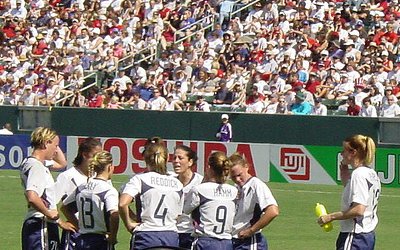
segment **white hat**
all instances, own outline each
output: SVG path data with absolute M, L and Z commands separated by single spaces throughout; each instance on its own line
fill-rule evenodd
M 221 119 L 225 119 L 229 120 L 229 118 L 228 114 L 222 114 L 221 117 Z
M 359 36 L 359 31 L 357 30 L 353 30 L 348 34 L 355 36 Z
M 354 45 L 354 42 L 351 40 L 349 40 L 345 42 L 344 45 L 346 46 L 350 45 Z
M 100 29 L 96 27 L 97 28 L 93 28 L 92 33 L 95 34 L 100 34 Z
M 321 55 L 329 55 L 329 52 L 326 50 L 322 50 L 321 53 Z
M 388 54 L 389 56 L 388 51 L 384 50 L 386 51 L 382 51 L 381 55 L 384 56 L 388 56 Z

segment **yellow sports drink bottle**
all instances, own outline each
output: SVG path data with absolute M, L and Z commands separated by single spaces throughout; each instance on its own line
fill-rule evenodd
M 327 214 L 325 207 L 323 204 L 317 203 L 315 208 L 315 212 L 318 217 L 322 216 Z M 332 222 L 328 222 L 330 223 L 327 223 L 322 226 L 325 232 L 329 232 L 330 231 L 333 229 L 333 225 Z

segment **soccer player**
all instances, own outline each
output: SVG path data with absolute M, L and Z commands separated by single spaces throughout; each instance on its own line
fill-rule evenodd
M 25 196 L 28 203 L 28 209 L 22 229 L 22 250 L 39 249 L 58 249 L 59 245 L 59 236 L 57 223 L 59 216 L 54 199 L 53 194 L 45 189 L 55 184 L 49 169 L 45 167 L 45 160 L 49 161 L 53 160 L 58 150 L 59 144 L 59 138 L 55 131 L 44 127 L 38 127 L 31 133 L 31 145 L 33 149 L 32 154 L 23 161 L 20 167 L 20 176 L 25 192 Z M 73 226 L 67 223 L 63 223 L 62 227 L 67 229 L 74 230 Z
M 354 135 L 344 140 L 341 154 L 343 158 L 340 167 L 340 173 L 341 179 L 344 189 L 342 196 L 342 211 L 336 212 L 321 216 L 317 221 L 321 226 L 334 220 L 340 220 L 341 228 L 339 235 L 336 242 L 336 249 L 340 250 L 345 249 L 355 249 L 372 250 L 375 246 L 375 229 L 378 223 L 377 212 L 378 201 L 381 189 L 381 184 L 376 172 L 369 166 L 372 164 L 375 153 L 375 144 L 372 138 L 362 135 Z M 350 164 L 352 171 L 348 169 Z
M 183 145 L 178 145 L 175 149 L 173 159 L 173 167 L 178 179 L 183 185 L 183 189 L 184 197 L 187 198 L 187 195 L 192 188 L 193 187 L 198 185 L 203 181 L 203 176 L 197 173 L 193 172 L 192 168 L 195 166 L 198 158 L 196 153 L 190 147 Z M 182 248 L 190 249 L 193 241 L 192 235 L 194 232 L 193 220 L 189 215 L 183 214 L 178 217 L 177 225 L 179 236 L 179 246 Z
M 249 167 L 247 162 L 239 153 L 235 153 L 228 158 L 232 164 L 230 171 L 230 175 L 232 180 L 236 185 L 239 191 L 237 202 L 237 210 L 234 220 L 232 236 L 233 234 L 233 249 L 268 249 L 268 244 L 261 232 L 263 228 L 267 226 L 279 213 L 279 209 L 275 199 L 267 185 L 259 179 L 249 174 Z
M 79 231 L 80 235 L 77 239 L 75 249 L 80 250 L 107 250 L 114 249 L 114 246 L 117 242 L 117 235 L 119 223 L 118 204 L 118 192 L 110 183 L 114 168 L 112 164 L 112 155 L 106 151 L 102 151 L 95 154 L 89 165 L 88 172 L 88 177 L 93 177 L 85 184 L 81 185 L 63 201 L 63 205 L 61 208 L 67 219 L 72 222 L 77 226 L 79 225 Z M 79 222 L 74 213 L 78 211 L 79 215 Z
M 193 243 L 193 247 L 200 250 L 205 249 L 215 249 L 224 250 L 232 249 L 232 228 L 235 211 L 235 200 L 237 196 L 237 189 L 234 187 L 225 183 L 229 174 L 230 163 L 225 154 L 221 152 L 213 152 L 208 159 L 208 165 L 205 170 L 204 182 L 199 185 L 192 188 L 184 204 L 184 213 L 191 214 L 196 222 L 195 230 L 196 238 Z
M 102 150 L 102 146 L 100 141 L 94 138 L 90 137 L 80 143 L 77 154 L 73 162 L 74 166 L 63 172 L 58 175 L 57 180 L 54 186 L 54 189 L 57 195 L 56 198 L 56 204 L 61 200 L 63 200 L 72 193 L 74 192 L 77 187 L 88 182 L 89 176 L 89 164 L 92 159 L 94 155 Z M 66 250 L 74 250 L 75 248 L 76 240 L 80 233 L 69 231 L 63 230 L 61 240 L 61 249 Z
M 168 247 L 178 247 L 179 243 L 179 239 L 176 225 L 178 216 L 182 213 L 183 197 L 182 190 L 183 186 L 177 178 L 167 175 L 167 170 L 166 166 L 168 159 L 168 151 L 165 145 L 161 143 L 154 142 L 147 145 L 144 153 L 144 158 L 148 172 L 133 176 L 123 188 L 120 196 L 119 209 L 121 218 L 127 230 L 133 234 L 131 238 L 131 249 L 144 249 L 161 246 Z M 132 212 L 128 206 L 135 199 L 138 218 L 134 218 Z

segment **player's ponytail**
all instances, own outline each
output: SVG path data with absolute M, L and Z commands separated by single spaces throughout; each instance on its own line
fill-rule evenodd
M 156 172 L 160 174 L 165 175 L 167 174 L 167 169 L 166 165 L 168 160 L 168 151 L 166 147 L 163 143 L 155 143 L 148 145 L 144 152 L 144 159 L 149 170 L 152 171 Z
M 220 152 L 218 151 L 211 154 L 208 160 L 208 164 L 212 170 L 214 174 L 214 178 L 216 179 L 217 183 L 225 183 L 228 178 L 230 169 L 231 163 L 225 154 L 226 153 Z
M 109 152 L 105 151 L 101 151 L 101 152 L 96 153 L 93 158 L 89 164 L 88 171 L 88 179 L 92 177 L 105 171 L 106 167 L 112 164 L 112 156 Z
M 367 136 L 361 135 L 355 135 L 345 139 L 345 141 L 350 149 L 354 150 L 357 152 L 356 156 L 358 161 L 362 163 L 366 166 L 370 166 L 373 162 L 376 149 L 375 143 L 374 142 L 372 138 Z

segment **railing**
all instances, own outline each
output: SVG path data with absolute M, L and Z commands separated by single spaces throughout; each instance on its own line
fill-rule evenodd
M 249 7 L 254 5 L 254 4 L 259 2 L 262 0 L 255 0 L 250 2 L 245 5 L 241 4 L 241 0 L 238 0 L 234 2 L 234 7 L 238 4 L 244 5 L 243 6 L 235 10 L 234 10 L 230 13 L 229 14 L 229 19 L 233 18 L 231 17 L 243 10 Z
M 116 74 L 119 69 L 121 69 L 126 70 L 132 67 L 132 63 L 131 63 L 134 59 L 134 57 L 141 54 L 150 49 L 147 47 L 135 52 L 130 53 L 128 56 L 127 56 L 118 60 L 117 66 L 116 69 Z M 148 59 L 156 56 L 157 55 L 157 51 L 154 53 L 150 53 L 148 56 L 144 57 L 137 61 L 135 61 L 139 63 Z M 126 66 L 121 66 L 121 65 L 125 65 Z M 158 45 L 157 46 L 158 48 Z
M 92 83 L 80 89 L 79 88 L 79 92 L 85 91 L 86 90 L 93 86 L 97 85 L 97 71 L 93 72 L 92 72 L 84 76 L 83 80 L 85 80 L 92 77 L 93 76 L 95 76 L 95 81 Z M 66 100 L 73 96 L 74 95 L 73 93 L 65 96 L 55 102 L 55 106 L 57 106 L 57 105 L 65 100 Z M 70 86 L 72 85 L 70 84 L 66 86 L 62 89 L 64 90 Z
M 215 15 L 213 14 L 209 14 L 211 15 L 206 16 L 199 20 L 185 27 L 178 30 L 174 33 L 174 44 L 177 44 L 187 39 L 188 38 L 190 38 L 196 34 L 203 31 L 213 27 L 215 23 Z M 194 32 L 181 38 L 177 39 L 177 35 L 184 33 L 185 30 L 189 29 L 194 26 L 200 24 L 204 24 L 207 20 L 207 19 L 211 20 L 209 24 Z
M 211 28 L 215 26 L 216 20 L 216 14 L 211 14 L 204 17 L 185 27 L 175 31 L 174 36 L 174 44 L 179 44 L 187 39 L 192 37 L 198 33 L 202 32 Z M 117 74 L 118 69 L 129 70 L 132 66 L 132 62 L 135 56 L 139 55 L 148 50 L 150 48 L 144 48 L 136 52 L 132 53 L 125 57 L 118 60 L 116 71 Z M 255 0 L 248 3 L 237 9 L 236 9 L 229 13 L 229 18 L 243 10 L 262 0 Z M 177 36 L 180 34 L 184 34 L 185 30 L 189 29 L 196 25 L 207 23 L 208 20 L 210 20 L 208 24 L 204 26 L 190 34 L 178 38 Z M 159 47 L 160 49 L 159 42 L 156 47 L 156 51 L 138 60 L 137 63 L 140 63 L 150 58 L 156 57 L 159 53 Z M 234 8 L 239 4 L 241 4 L 241 0 L 238 0 L 233 3 Z

